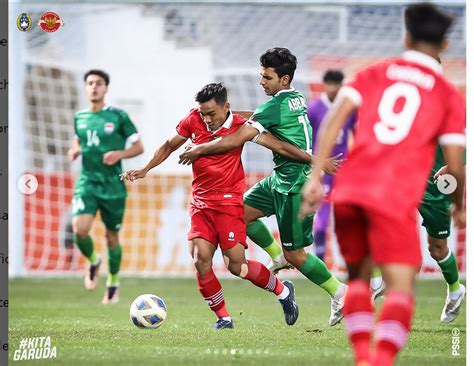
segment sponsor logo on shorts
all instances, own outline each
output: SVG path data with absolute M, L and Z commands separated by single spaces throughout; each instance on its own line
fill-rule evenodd
M 288 246 L 293 246 L 293 243 L 286 243 L 282 242 L 282 245 L 285 246 L 290 247 Z
M 448 233 L 448 230 L 442 230 L 444 231 L 439 231 L 438 233 L 439 235 L 443 235 Z
M 235 236 L 234 232 L 229 232 L 228 239 L 229 241 L 233 241 L 235 240 Z

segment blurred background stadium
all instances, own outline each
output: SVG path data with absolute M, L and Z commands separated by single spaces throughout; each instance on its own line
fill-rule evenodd
M 294 3 L 258 1 L 240 3 L 194 3 L 158 2 L 154 4 L 107 4 L 77 3 L 65 5 L 10 3 L 10 20 L 25 12 L 31 16 L 33 27 L 29 32 L 20 32 L 11 21 L 10 84 L 10 252 L 10 276 L 45 274 L 58 275 L 79 273 L 83 266 L 79 251 L 71 246 L 70 209 L 74 179 L 80 168 L 80 162 L 68 163 L 67 154 L 73 135 L 73 113 L 88 106 L 83 91 L 82 75 L 90 68 L 102 68 L 111 74 L 111 82 L 105 102 L 128 112 L 140 131 L 146 151 L 143 156 L 123 162 L 124 168 L 141 167 L 165 139 L 173 133 L 177 123 L 194 105 L 194 93 L 209 82 L 223 81 L 230 90 L 230 101 L 233 109 L 253 109 L 267 99 L 259 84 L 259 57 L 266 49 L 276 46 L 289 48 L 299 59 L 294 85 L 310 99 L 317 97 L 321 89 L 321 76 L 327 68 L 341 68 L 349 78 L 359 67 L 378 59 L 400 54 L 403 50 L 403 10 L 405 1 L 330 2 L 301 0 Z M 144 180 L 129 184 L 129 196 L 121 240 L 124 250 L 123 273 L 137 275 L 172 276 L 191 275 L 195 272 L 185 243 L 188 222 L 187 207 L 192 168 L 179 166 L 176 153 Z M 450 48 L 442 60 L 447 77 L 465 91 L 466 40 L 465 3 L 461 1 L 438 2 L 457 17 L 450 37 Z M 249 186 L 272 170 L 271 153 L 249 142 L 243 156 Z M 56 11 L 66 24 L 54 33 L 45 33 L 35 24 L 45 11 Z M 465 233 L 454 231 L 449 244 L 457 255 L 461 272 L 465 271 Z M 17 180 L 24 173 L 34 174 L 39 182 L 38 190 L 28 197 L 17 190 Z M 343 263 L 338 253 L 336 240 L 333 235 L 326 260 L 335 271 L 343 271 Z M 424 255 L 423 275 L 437 275 L 436 266 L 427 253 L 425 242 L 425 230 L 420 230 Z M 104 228 L 98 219 L 92 234 L 101 251 L 105 251 Z M 268 260 L 255 246 L 250 246 L 250 256 Z M 220 256 L 216 256 L 217 273 L 226 274 Z M 276 230 L 274 221 L 268 223 Z

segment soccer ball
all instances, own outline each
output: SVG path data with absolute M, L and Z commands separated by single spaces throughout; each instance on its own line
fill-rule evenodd
M 167 308 L 165 302 L 158 296 L 151 294 L 145 294 L 137 297 L 130 306 L 130 318 L 134 325 L 141 328 L 158 328 L 165 322 L 167 315 Z

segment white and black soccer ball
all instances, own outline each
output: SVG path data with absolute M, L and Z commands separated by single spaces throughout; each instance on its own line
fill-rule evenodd
M 132 303 L 130 309 L 130 318 L 134 325 L 141 328 L 157 328 L 163 325 L 167 316 L 167 308 L 165 302 L 158 296 L 151 294 L 145 294 L 137 297 Z

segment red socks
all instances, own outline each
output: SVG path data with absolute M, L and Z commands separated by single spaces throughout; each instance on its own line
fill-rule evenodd
M 343 310 L 345 318 L 346 332 L 349 338 L 353 351 L 356 363 L 363 361 L 368 362 L 370 359 L 370 351 L 371 335 L 373 327 L 373 306 L 371 300 L 371 292 L 368 284 L 360 280 L 349 281 L 347 292 L 345 296 L 345 305 Z
M 411 327 L 411 322 L 414 310 L 414 301 L 412 295 L 398 292 L 391 290 L 386 295 L 376 327 L 375 336 L 376 346 L 375 355 L 373 363 L 374 366 L 391 366 L 400 350 L 404 347 Z
M 200 276 L 198 273 L 196 276 L 199 290 L 202 295 L 204 299 L 211 309 L 219 318 L 224 317 L 228 317 L 229 315 L 226 308 L 223 294 L 221 285 L 217 278 L 212 270 L 207 274 Z
M 245 278 L 251 282 L 255 285 L 259 287 L 274 293 L 277 295 L 281 294 L 284 288 L 284 286 L 278 278 L 272 273 L 261 263 L 257 261 L 248 260 L 248 272 Z

